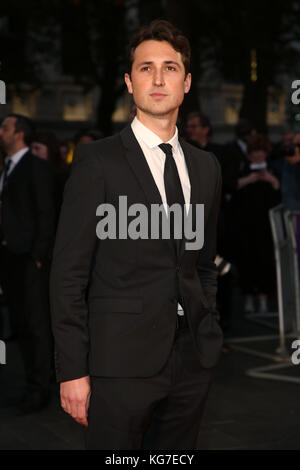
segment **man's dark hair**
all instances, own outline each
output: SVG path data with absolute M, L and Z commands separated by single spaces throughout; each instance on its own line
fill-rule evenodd
M 185 68 L 185 74 L 189 73 L 190 67 L 191 50 L 188 39 L 183 35 L 181 31 L 168 21 L 158 19 L 151 22 L 150 26 L 144 26 L 140 28 L 132 39 L 129 45 L 128 58 L 129 75 L 131 72 L 132 65 L 134 58 L 134 53 L 139 44 L 148 40 L 165 41 L 169 43 L 176 51 L 181 53 L 182 60 Z
M 36 133 L 33 137 L 32 142 L 40 143 L 46 146 L 48 150 L 48 160 L 51 166 L 56 170 L 60 170 L 65 168 L 65 161 L 61 158 L 59 150 L 59 142 L 56 136 L 53 132 L 49 131 L 42 131 L 44 132 Z
M 102 131 L 98 129 L 83 128 L 76 132 L 76 133 L 74 137 L 74 141 L 76 145 L 83 136 L 87 136 L 91 138 L 94 141 L 102 139 L 104 136 L 104 135 Z
M 24 142 L 28 145 L 31 143 L 34 131 L 34 126 L 32 121 L 27 117 L 19 114 L 12 113 L 5 116 L 7 117 L 11 117 L 15 118 L 15 132 L 18 132 L 23 131 L 24 133 Z
M 272 148 L 270 143 L 268 139 L 265 135 L 261 134 L 257 134 L 255 135 L 250 137 L 248 143 L 247 147 L 248 153 L 254 152 L 255 151 L 262 150 L 266 152 L 267 154 L 270 153 L 270 152 Z

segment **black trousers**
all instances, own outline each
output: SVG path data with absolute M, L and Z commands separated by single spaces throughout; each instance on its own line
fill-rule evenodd
M 144 378 L 119 378 L 91 377 L 91 396 L 88 417 L 88 427 L 85 433 L 87 449 L 117 450 L 150 449 L 170 450 L 197 449 L 200 424 L 207 396 L 211 383 L 212 375 L 211 370 L 202 368 L 196 356 L 188 328 L 177 330 L 173 347 L 168 360 L 163 369 L 155 376 Z
M 53 353 L 53 343 L 50 324 L 49 299 L 48 293 L 49 277 L 49 263 L 44 263 L 41 268 L 37 267 L 34 260 L 27 254 L 16 255 L 8 250 L 6 246 L 0 245 L 0 281 L 9 311 L 13 331 L 17 334 L 25 369 L 27 388 L 47 394 L 49 390 Z

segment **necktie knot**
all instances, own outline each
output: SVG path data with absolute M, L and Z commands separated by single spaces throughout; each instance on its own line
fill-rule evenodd
M 162 149 L 161 150 L 167 155 L 165 156 L 173 156 L 172 149 L 172 145 L 167 143 L 163 143 L 158 146 Z
M 4 168 L 4 172 L 7 174 L 8 171 L 12 162 L 11 158 L 7 158 L 6 162 L 5 160 Z

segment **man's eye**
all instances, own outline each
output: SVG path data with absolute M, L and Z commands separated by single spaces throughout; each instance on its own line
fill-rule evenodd
M 173 71 L 175 71 L 176 70 L 174 66 L 167 66 L 167 69 Z
M 144 68 L 143 66 L 141 70 L 143 71 L 147 71 L 151 68 L 148 66 L 144 66 Z

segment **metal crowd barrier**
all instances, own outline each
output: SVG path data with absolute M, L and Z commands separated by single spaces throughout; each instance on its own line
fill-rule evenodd
M 232 338 L 226 341 L 234 349 L 254 356 L 271 360 L 274 364 L 269 364 L 265 366 L 248 369 L 245 371 L 247 375 L 258 378 L 286 381 L 300 383 L 300 367 L 298 377 L 287 375 L 277 374 L 272 372 L 282 369 L 296 367 L 291 360 L 291 353 L 287 345 L 287 339 L 291 345 L 293 339 L 300 339 L 300 289 L 298 255 L 297 251 L 300 247 L 297 247 L 296 230 L 296 218 L 300 213 L 290 211 L 282 203 L 269 211 L 269 215 L 273 239 L 276 264 L 277 290 L 278 302 L 278 325 L 270 324 L 259 318 L 260 314 L 252 314 L 252 320 L 278 330 L 278 335 L 272 335 L 237 338 Z M 273 355 L 244 345 L 248 343 L 260 343 L 279 339 L 279 344 Z M 269 318 L 275 315 L 269 313 Z
M 277 283 L 278 307 L 279 329 L 280 339 L 279 352 L 286 353 L 286 335 L 299 337 L 300 333 L 300 296 L 299 273 L 295 222 L 295 216 L 297 213 L 289 211 L 282 204 L 270 210 L 269 213 L 275 252 Z

